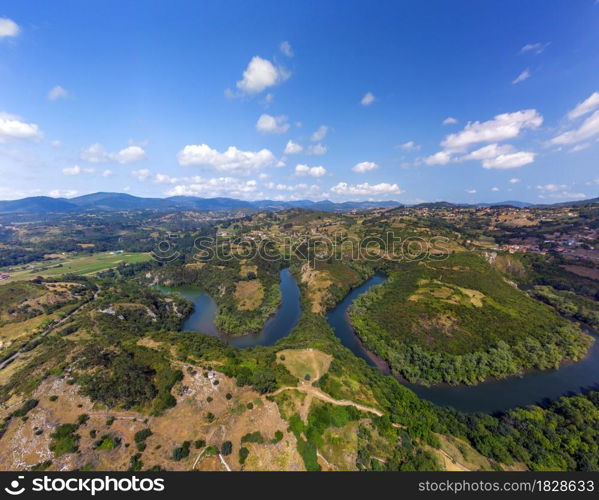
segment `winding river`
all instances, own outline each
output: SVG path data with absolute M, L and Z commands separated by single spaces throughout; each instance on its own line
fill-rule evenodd
M 301 314 L 300 292 L 296 282 L 288 269 L 282 269 L 280 273 L 280 280 L 281 304 L 274 315 L 266 323 L 261 332 L 252 335 L 238 336 L 230 336 L 220 333 L 214 323 L 218 307 L 214 300 L 205 292 L 193 287 L 162 288 L 162 290 L 178 293 L 194 303 L 194 311 L 184 324 L 182 328 L 183 331 L 196 331 L 214 336 L 238 348 L 247 348 L 257 346 L 270 346 L 280 339 L 288 335 L 297 323 Z
M 585 392 L 592 389 L 599 390 L 599 340 L 592 345 L 588 356 L 582 362 L 565 364 L 557 370 L 533 372 L 500 380 L 493 380 L 474 386 L 451 386 L 446 384 L 430 387 L 410 383 L 400 379 L 401 383 L 413 390 L 418 396 L 441 406 L 449 406 L 464 412 L 475 412 L 494 413 L 515 407 L 539 403 L 565 395 Z M 235 347 L 244 348 L 273 345 L 280 339 L 288 335 L 297 323 L 301 314 L 300 291 L 289 269 L 283 269 L 280 274 L 281 305 L 273 317 L 269 319 L 260 333 L 238 337 L 227 336 L 219 332 L 214 323 L 218 306 L 208 294 L 195 288 L 185 287 L 165 289 L 179 293 L 194 303 L 194 311 L 181 328 L 186 331 L 196 331 L 215 336 Z M 348 309 L 356 298 L 374 286 L 385 281 L 385 275 L 376 274 L 360 286 L 354 289 L 333 309 L 327 313 L 327 319 L 339 340 L 357 356 L 365 360 L 370 365 L 389 375 L 389 366 L 365 348 L 355 333 L 348 316 Z
M 473 386 L 462 385 L 454 386 L 445 384 L 429 387 L 409 383 L 404 380 L 399 381 L 411 389 L 420 397 L 441 406 L 450 406 L 460 411 L 494 413 L 514 407 L 546 402 L 564 395 L 579 393 L 594 389 L 599 389 L 599 338 L 593 345 L 585 359 L 577 363 L 568 363 L 556 370 L 531 372 L 524 375 L 489 381 Z M 372 366 L 380 368 L 388 374 L 389 370 L 386 364 L 365 348 L 355 333 L 348 316 L 348 309 L 356 298 L 367 291 L 372 287 L 385 281 L 385 276 L 377 274 L 352 291 L 332 310 L 327 314 L 327 318 L 341 342 L 357 356 L 363 359 Z

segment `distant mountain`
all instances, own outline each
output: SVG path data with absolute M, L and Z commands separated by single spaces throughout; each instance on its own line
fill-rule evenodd
M 0 213 L 40 213 L 67 212 L 77 210 L 78 207 L 66 200 L 42 196 L 37 197 L 31 197 L 18 200 L 8 201 L 0 201 Z
M 174 211 L 182 210 L 218 211 L 241 210 L 263 210 L 276 211 L 291 208 L 299 208 L 331 212 L 344 212 L 354 210 L 367 210 L 375 208 L 392 208 L 403 207 L 401 203 L 394 201 L 352 201 L 337 203 L 329 200 L 315 201 L 308 200 L 286 201 L 263 200 L 255 201 L 247 201 L 224 197 L 212 198 L 204 198 L 189 196 L 177 196 L 166 198 L 144 198 L 122 193 L 99 192 L 69 199 L 44 197 L 33 197 L 10 201 L 0 201 L 0 213 L 45 214 L 84 211 L 102 212 L 132 210 Z M 518 208 L 552 206 L 577 206 L 599 202 L 599 198 L 560 203 L 552 205 L 537 205 L 516 201 L 507 201 L 495 203 L 465 204 L 456 204 L 443 201 L 437 202 L 422 203 L 412 206 L 418 208 L 444 208 L 482 206 L 488 207 L 511 206 Z
M 269 200 L 249 201 L 221 197 L 215 198 L 203 198 L 188 196 L 177 196 L 166 198 L 144 198 L 122 193 L 99 192 L 69 199 L 42 197 L 34 197 L 11 201 L 0 201 L 0 213 L 23 213 L 40 214 L 82 211 L 90 211 L 101 212 L 131 210 L 147 210 L 164 211 L 187 210 L 221 211 L 246 209 L 251 210 L 270 210 L 275 211 L 290 208 L 303 208 L 315 210 L 337 212 L 353 210 L 364 210 L 374 208 L 388 208 L 402 206 L 397 202 L 392 201 L 376 202 L 369 201 L 363 202 L 351 202 L 335 203 L 328 200 L 315 202 L 310 200 L 303 200 L 287 202 Z
M 511 201 L 506 201 L 490 203 L 480 203 L 475 206 L 495 207 L 502 206 L 510 206 L 520 208 L 525 208 L 530 207 L 535 205 L 531 203 L 517 201 L 509 200 Z

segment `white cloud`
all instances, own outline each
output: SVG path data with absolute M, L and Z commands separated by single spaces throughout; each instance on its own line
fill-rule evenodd
M 549 46 L 551 42 L 542 43 L 539 42 L 537 43 L 526 44 L 521 48 L 520 53 L 535 52 L 536 54 L 540 54 Z
M 287 116 L 279 116 L 275 117 L 268 114 L 262 114 L 259 118 L 256 124 L 256 128 L 259 132 L 266 133 L 278 133 L 278 134 L 287 132 L 290 126 L 287 122 Z
M 531 71 L 527 68 L 518 75 L 512 82 L 512 84 L 517 84 L 522 82 L 528 79 L 531 75 Z
M 272 166 L 276 164 L 276 158 L 270 150 L 264 149 L 255 152 L 251 151 L 242 151 L 231 145 L 226 151 L 221 153 L 205 144 L 199 145 L 187 145 L 179 152 L 177 156 L 179 164 L 183 166 L 200 166 L 209 167 L 221 172 L 234 172 L 247 175 L 251 172 L 257 170 Z
M 182 184 L 174 186 L 166 192 L 166 196 L 201 196 L 206 197 L 229 196 L 246 199 L 253 198 L 257 190 L 257 182 L 254 180 L 243 181 L 232 177 L 204 178 L 195 176 L 190 184 Z
M 378 166 L 376 163 L 369 161 L 366 161 L 358 163 L 353 167 L 352 166 L 352 171 L 356 172 L 357 173 L 365 173 L 371 171 L 372 171 L 378 168 Z
M 318 128 L 310 137 L 311 141 L 316 142 L 322 141 L 326 136 L 329 130 L 329 127 L 325 125 L 322 125 L 318 127 Z
M 490 144 L 461 157 L 459 161 L 470 160 L 481 160 L 483 168 L 492 169 L 502 169 L 517 168 L 533 162 L 536 154 L 532 152 L 522 151 L 517 151 L 510 145 L 500 145 L 496 143 Z
M 11 19 L 7 18 L 0 17 L 0 39 L 7 37 L 14 37 L 18 35 L 20 31 L 20 27 L 13 21 Z
M 100 143 L 96 143 L 91 145 L 87 148 L 82 151 L 80 155 L 81 159 L 92 163 L 101 163 L 106 162 L 110 160 L 110 154 L 104 150 Z
M 303 151 L 303 147 L 299 144 L 298 144 L 291 140 L 289 140 L 286 145 L 284 152 L 284 154 L 292 155 L 301 153 Z
M 592 115 L 585 119 L 578 129 L 571 130 L 563 133 L 551 139 L 550 144 L 561 145 L 578 143 L 595 136 L 595 135 L 599 134 L 599 109 L 592 114 Z
M 81 172 L 81 168 L 77 165 L 76 165 L 72 167 L 67 167 L 62 169 L 63 174 L 66 175 L 72 176 L 79 175 Z
M 109 177 L 113 175 L 113 172 L 111 170 L 107 169 L 102 172 L 102 177 Z
M 49 191 L 48 196 L 55 198 L 70 198 L 75 196 L 79 193 L 78 192 L 77 190 L 65 190 L 56 189 Z
M 36 124 L 23 122 L 18 116 L 10 114 L 4 112 L 0 112 L 0 143 L 5 143 L 12 140 L 25 139 L 30 139 L 37 140 L 41 139 L 43 135 Z
M 285 56 L 290 57 L 290 58 L 294 56 L 294 53 L 290 43 L 287 41 L 282 41 L 279 46 L 280 50 Z
M 470 194 L 474 194 L 478 191 L 475 189 L 468 189 L 464 191 L 467 193 Z
M 590 112 L 599 107 L 599 92 L 594 92 L 585 100 L 577 104 L 575 108 L 568 113 L 567 117 L 571 120 L 578 118 Z
M 376 99 L 376 97 L 371 92 L 367 92 L 362 98 L 360 102 L 362 106 L 368 106 L 372 104 Z
M 62 146 L 62 142 L 59 140 L 52 140 L 51 142 L 51 146 L 55 148 L 60 148 Z
M 424 161 L 425 164 L 430 166 L 437 165 L 445 165 L 451 161 L 452 161 L 452 157 L 450 152 L 446 151 L 440 151 L 425 158 Z
M 321 177 L 325 175 L 327 171 L 324 167 L 320 166 L 310 167 L 307 165 L 302 164 L 298 164 L 295 168 L 295 175 L 299 177 L 307 175 L 313 177 Z
M 369 183 L 365 183 L 354 185 L 349 184 L 345 182 L 340 182 L 329 190 L 337 195 L 360 196 L 374 196 L 397 195 L 403 193 L 404 191 L 400 189 L 397 184 L 382 183 L 371 185 Z
M 416 151 L 420 150 L 421 147 L 413 141 L 409 141 L 407 142 L 402 144 L 397 147 L 400 149 L 406 151 Z
M 159 173 L 154 176 L 153 182 L 159 184 L 174 184 L 178 182 L 178 179 L 165 174 L 164 174 Z
M 69 93 L 66 89 L 59 85 L 55 86 L 48 92 L 47 97 L 49 100 L 54 101 L 60 99 L 64 99 L 68 97 Z
M 92 174 L 96 171 L 95 170 L 94 168 L 81 168 L 80 166 L 76 165 L 72 167 L 67 167 L 62 169 L 63 174 L 66 175 L 70 176 L 74 176 L 78 175 L 82 173 L 88 174 Z
M 492 186 L 491 191 L 496 192 L 500 191 L 501 190 L 497 187 L 493 187 Z
M 148 179 L 151 175 L 151 173 L 149 169 L 137 169 L 139 170 L 135 170 L 130 173 L 140 181 L 144 181 Z
M 510 180 L 509 178 L 509 183 L 514 184 L 519 183 L 521 180 L 518 178 L 511 178 Z
M 307 152 L 308 154 L 317 156 L 324 155 L 328 151 L 327 147 L 319 143 L 319 144 L 312 145 L 308 147 Z
M 146 158 L 146 154 L 142 147 L 138 146 L 129 146 L 115 153 L 111 153 L 105 150 L 101 144 L 95 143 L 84 149 L 81 153 L 80 158 L 85 161 L 92 163 L 103 163 L 113 161 L 123 164 L 129 164 L 138 162 L 143 160 Z
M 483 122 L 475 121 L 467 124 L 462 131 L 447 135 L 440 145 L 447 149 L 461 151 L 476 143 L 485 142 L 497 142 L 517 137 L 523 129 L 537 129 L 543 122 L 543 118 L 535 109 L 528 109 L 509 113 L 505 113 L 494 116 L 494 119 Z
M 114 159 L 119 163 L 124 164 L 128 164 L 138 162 L 146 158 L 146 153 L 141 147 L 137 146 L 129 146 L 121 150 L 114 155 Z
M 566 184 L 547 184 L 543 185 L 537 185 L 536 187 L 541 193 L 537 196 L 542 199 L 546 198 L 563 199 L 583 199 L 587 197 L 586 194 L 582 193 L 572 192 L 568 190 L 572 187 Z
M 457 124 L 458 122 L 458 120 L 450 116 L 443 120 L 442 124 L 444 125 L 448 125 Z
M 237 88 L 244 94 L 252 95 L 257 94 L 263 91 L 267 88 L 274 86 L 284 81 L 291 75 L 282 68 L 276 68 L 270 61 L 254 55 L 243 74 L 243 78 L 236 83 Z
M 584 143 L 578 144 L 572 148 L 571 147 L 570 152 L 576 152 L 584 150 L 591 146 L 591 143 L 587 142 L 588 143 Z
M 546 184 L 544 185 L 537 185 L 536 188 L 544 192 L 555 192 L 561 190 L 567 189 L 570 187 L 566 184 Z

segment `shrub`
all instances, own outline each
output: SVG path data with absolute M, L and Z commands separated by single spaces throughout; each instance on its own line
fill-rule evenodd
M 233 449 L 233 446 L 231 441 L 226 441 L 222 443 L 221 448 L 221 453 L 223 456 L 227 456 L 231 454 Z

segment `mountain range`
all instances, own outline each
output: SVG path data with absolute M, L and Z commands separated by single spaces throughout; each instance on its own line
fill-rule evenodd
M 327 200 L 319 201 L 304 200 L 292 201 L 277 201 L 269 200 L 247 201 L 230 198 L 203 198 L 187 196 L 178 196 L 166 198 L 144 198 L 122 193 L 99 192 L 68 199 L 40 196 L 0 202 L 0 213 L 42 214 L 91 211 L 98 212 L 133 210 L 173 211 L 182 210 L 201 210 L 216 211 L 239 210 L 281 210 L 289 208 L 299 208 L 335 212 L 354 210 L 365 210 L 375 208 L 393 208 L 403 206 L 399 201 L 350 201 L 338 203 Z M 502 206 L 507 205 L 521 208 L 538 205 L 516 201 L 506 201 L 495 203 L 484 203 L 471 205 L 444 202 L 424 203 L 414 206 L 424 208 L 462 206 Z M 599 202 L 599 198 L 562 203 L 555 205 L 577 205 Z

